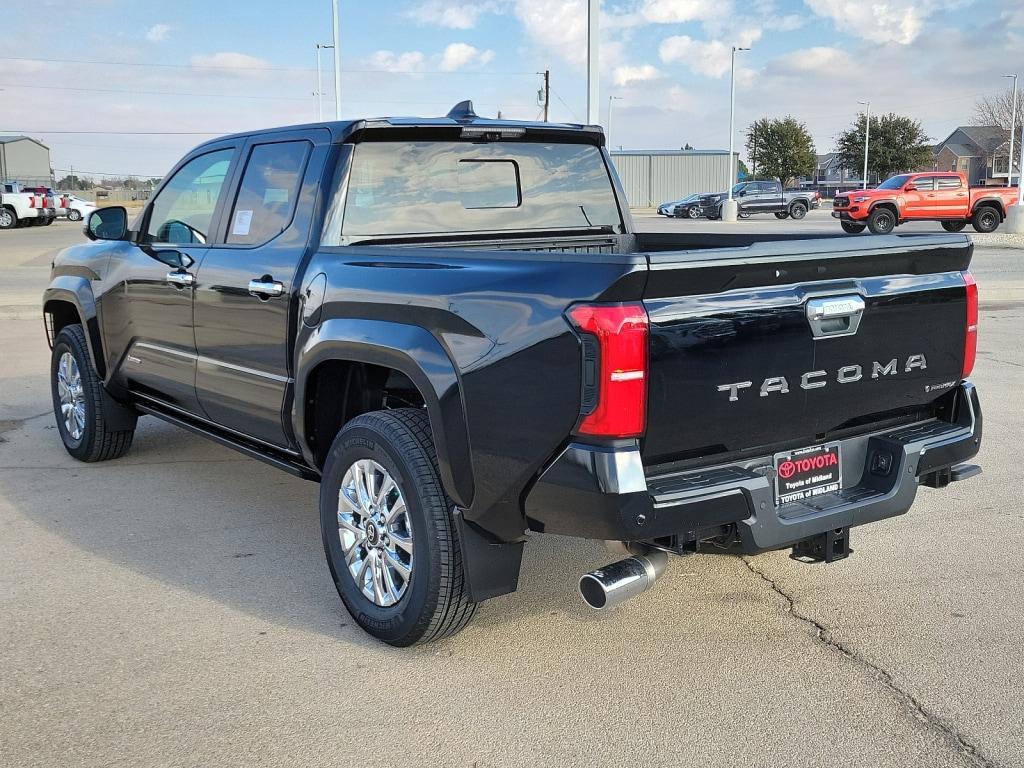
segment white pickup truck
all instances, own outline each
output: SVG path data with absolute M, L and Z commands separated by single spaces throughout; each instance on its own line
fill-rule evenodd
M 22 190 L 18 183 L 0 183 L 0 230 L 23 226 L 50 225 L 56 217 L 54 196 L 43 193 Z

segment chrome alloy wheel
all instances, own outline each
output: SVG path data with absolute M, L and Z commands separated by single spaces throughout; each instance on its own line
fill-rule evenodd
M 388 607 L 397 603 L 407 591 L 413 566 L 413 544 L 411 520 L 401 491 L 388 471 L 372 459 L 359 459 L 346 470 L 339 491 L 337 516 L 340 541 L 347 568 L 356 585 L 365 596 L 378 606 Z
M 86 417 L 86 406 L 81 376 L 77 361 L 70 352 L 64 352 L 61 356 L 57 370 L 57 387 L 60 400 L 60 407 L 66 431 L 73 440 L 80 440 L 83 435 Z

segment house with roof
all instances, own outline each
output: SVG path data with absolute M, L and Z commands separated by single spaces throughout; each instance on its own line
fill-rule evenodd
M 26 185 L 42 185 L 49 186 L 52 182 L 52 178 L 49 148 L 40 141 L 24 135 L 0 135 L 0 181 L 17 182 Z
M 841 191 L 859 188 L 862 186 L 862 175 L 860 171 L 854 171 L 842 168 L 840 164 L 839 154 L 835 152 L 817 155 L 817 162 L 814 175 L 802 177 L 798 180 L 800 188 L 818 189 L 825 197 L 830 197 Z
M 1009 131 L 998 126 L 960 126 L 935 147 L 935 167 L 928 170 L 965 172 L 971 185 L 1003 186 L 1009 184 Z M 1013 170 L 1014 180 L 1020 176 L 1019 159 L 1014 157 Z

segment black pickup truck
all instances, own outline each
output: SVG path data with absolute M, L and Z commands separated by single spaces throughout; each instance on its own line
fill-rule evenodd
M 778 180 L 739 182 L 732 189 L 733 198 L 737 204 L 737 216 L 744 219 L 756 214 L 773 214 L 780 219 L 803 219 L 809 210 L 820 205 L 820 194 L 814 191 L 792 190 L 785 190 Z M 700 202 L 704 214 L 708 219 L 716 220 L 721 218 L 722 205 L 728 196 L 727 191 L 714 195 L 704 196 Z
M 327 560 L 341 599 L 363 629 L 386 642 L 404 646 L 449 635 L 465 626 L 480 601 L 515 590 L 527 535 L 542 532 L 617 542 L 624 559 L 582 577 L 579 590 L 593 607 L 607 607 L 650 586 L 672 554 L 704 550 L 751 553 L 790 547 L 805 559 L 830 561 L 847 555 L 850 528 L 908 511 L 921 484 L 938 488 L 978 471 L 963 462 L 978 453 L 982 422 L 976 388 L 967 380 L 975 358 L 977 294 L 969 269 L 973 244 L 963 235 L 765 240 L 636 232 L 598 127 L 483 120 L 464 102 L 444 118 L 354 120 L 268 130 L 217 139 L 194 149 L 174 168 L 132 225 L 121 207 L 101 208 L 86 223 L 87 242 L 58 255 L 42 305 L 52 352 L 52 395 L 58 430 L 68 453 L 84 462 L 118 458 L 129 449 L 139 414 L 153 415 L 320 484 L 320 517 Z

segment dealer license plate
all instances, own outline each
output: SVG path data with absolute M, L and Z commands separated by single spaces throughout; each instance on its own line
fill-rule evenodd
M 807 499 L 818 495 L 835 492 L 842 488 L 840 445 L 837 443 L 776 454 L 774 458 L 776 474 L 775 499 L 777 505 Z

